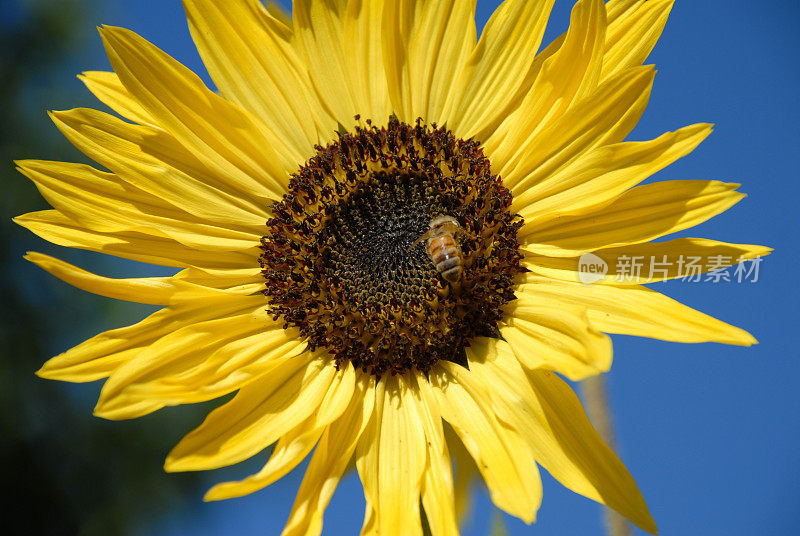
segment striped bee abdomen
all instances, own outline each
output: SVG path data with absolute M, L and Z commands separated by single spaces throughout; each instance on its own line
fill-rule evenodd
M 446 281 L 453 283 L 458 282 L 461 278 L 463 272 L 461 251 L 459 246 L 450 234 L 443 234 L 438 236 L 431 238 L 428 244 L 428 252 L 438 271 Z

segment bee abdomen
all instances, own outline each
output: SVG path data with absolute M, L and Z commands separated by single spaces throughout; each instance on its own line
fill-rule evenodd
M 440 264 L 451 259 L 457 259 L 461 256 L 458 247 L 450 236 L 443 236 L 432 240 L 429 246 L 429 253 L 431 258 L 436 265 Z
M 451 283 L 455 283 L 460 281 L 462 275 L 463 269 L 460 264 L 456 264 L 455 266 L 449 269 L 443 270 L 442 271 L 440 266 L 440 272 L 443 278 L 447 281 Z
M 454 283 L 460 280 L 463 271 L 461 255 L 458 246 L 450 236 L 443 236 L 431 242 L 429 250 L 431 257 L 442 277 L 449 282 Z

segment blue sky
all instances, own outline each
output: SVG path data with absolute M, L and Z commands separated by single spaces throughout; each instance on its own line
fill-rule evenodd
M 685 345 L 615 336 L 615 363 L 608 377 L 617 429 L 619 452 L 641 487 L 662 535 L 793 535 L 800 521 L 800 450 L 799 353 L 796 346 L 798 285 L 798 154 L 800 147 L 800 117 L 797 94 L 800 78 L 800 4 L 793 0 L 753 2 L 748 0 L 678 1 L 660 42 L 650 59 L 659 70 L 648 110 L 629 139 L 648 139 L 695 122 L 715 122 L 715 133 L 692 154 L 656 176 L 662 179 L 716 179 L 740 183 L 749 197 L 728 212 L 681 236 L 701 236 L 732 242 L 770 245 L 777 251 L 763 262 L 758 283 L 670 283 L 656 288 L 700 310 L 751 331 L 761 343 L 750 349 L 710 344 Z M 188 508 L 148 522 L 142 533 L 200 536 L 222 534 L 278 534 L 290 508 L 299 480 L 299 472 L 257 494 L 238 500 L 208 504 L 201 502 L 202 489 L 187 500 Z M 110 24 L 134 29 L 208 79 L 190 39 L 179 0 L 107 0 L 87 25 Z M 600 534 L 600 508 L 545 477 L 544 501 L 534 528 L 513 520 L 507 521 L 511 534 Z M 360 525 L 364 505 L 359 482 L 351 477 L 342 484 L 326 515 L 326 534 L 353 534 Z M 74 58 L 74 71 L 109 68 L 98 39 Z M 492 510 L 484 493 L 478 497 L 475 521 L 464 534 L 486 535 Z M 565 30 L 572 1 L 557 0 L 547 40 Z M 247 475 L 253 464 L 209 473 L 209 482 Z M 482 25 L 499 2 L 495 0 L 478 0 L 478 22 Z M 142 471 L 161 471 L 156 465 Z M 80 84 L 70 77 L 63 83 Z M 41 102 L 42 109 L 56 106 Z

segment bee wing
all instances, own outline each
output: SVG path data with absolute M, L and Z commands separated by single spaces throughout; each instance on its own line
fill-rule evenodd
M 424 240 L 426 240 L 434 236 L 436 229 L 431 229 L 429 230 L 423 234 L 411 244 L 407 250 L 407 252 L 412 250 L 417 244 Z

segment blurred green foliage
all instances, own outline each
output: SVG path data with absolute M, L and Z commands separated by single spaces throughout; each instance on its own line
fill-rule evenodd
M 78 291 L 57 280 L 22 259 L 25 250 L 33 249 L 64 257 L 98 271 L 114 269 L 114 261 L 88 253 L 72 252 L 47 244 L 10 221 L 12 217 L 25 212 L 49 208 L 32 184 L 14 169 L 12 159 L 33 158 L 87 162 L 55 129 L 44 111 L 51 108 L 98 105 L 74 76 L 72 61 L 89 46 L 97 46 L 91 14 L 95 2 L 84 0 L 0 0 L 0 180 L 4 189 L 0 201 L 3 223 L 0 227 L 0 298 L 0 464 L 8 497 L 1 502 L 5 520 L 16 519 L 19 533 L 41 535 L 129 535 L 157 516 L 168 515 L 183 500 L 199 500 L 198 479 L 195 475 L 166 475 L 160 468 L 170 447 L 201 418 L 200 408 L 162 412 L 134 422 L 111 423 L 90 416 L 100 385 L 71 385 L 39 379 L 33 374 L 47 358 L 98 332 L 138 321 L 150 309 L 117 302 Z

